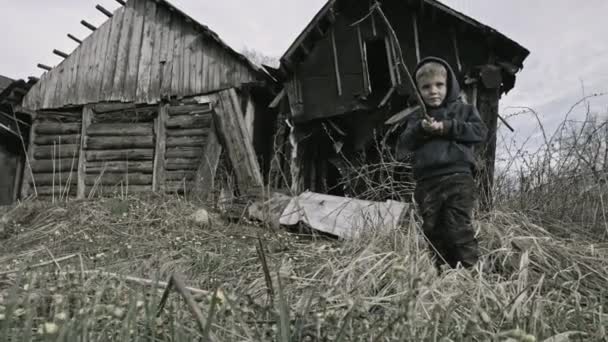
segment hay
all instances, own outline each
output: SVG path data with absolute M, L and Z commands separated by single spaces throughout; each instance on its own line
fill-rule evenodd
M 188 286 L 219 294 L 200 298 L 200 309 L 211 324 L 209 339 L 254 341 L 269 340 L 360 340 L 504 340 L 508 334 L 544 339 L 561 333 L 583 331 L 587 340 L 600 339 L 608 317 L 602 304 L 606 297 L 608 245 L 581 239 L 567 240 L 558 237 L 518 213 L 494 212 L 476 220 L 483 248 L 485 268 L 494 272 L 450 270 L 439 276 L 435 272 L 415 220 L 401 230 L 382 235 L 364 236 L 355 241 L 341 242 L 318 236 L 300 235 L 276 229 L 226 221 L 210 209 L 211 225 L 200 226 L 188 219 L 198 208 L 194 204 L 175 197 L 131 197 L 59 204 L 28 203 L 12 209 L 4 215 L 5 236 L 0 245 L 0 290 L 6 306 L 0 332 L 21 332 L 49 321 L 58 322 L 61 332 L 98 339 L 155 335 L 160 340 L 189 340 L 200 336 L 197 323 L 184 303 L 172 296 L 159 319 L 153 315 L 163 291 L 84 272 L 93 270 L 160 281 L 168 280 L 174 273 L 184 274 Z M 57 310 L 50 304 L 57 295 L 65 297 L 67 321 L 57 320 Z M 36 304 L 26 305 L 33 292 L 38 297 Z M 15 317 L 18 308 L 32 313 Z M 55 262 L 74 253 L 80 256 Z M 261 249 L 268 269 L 262 266 Z M 27 265 L 45 264 L 29 270 Z M 14 318 L 8 321 L 9 306 Z

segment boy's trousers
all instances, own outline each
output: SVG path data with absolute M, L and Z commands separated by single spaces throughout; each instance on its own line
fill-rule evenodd
M 463 173 L 435 177 L 416 182 L 415 199 L 419 207 L 423 222 L 423 230 L 430 244 L 436 258 L 436 265 L 438 267 L 447 262 L 451 267 L 455 267 L 459 261 L 464 267 L 472 267 L 477 261 L 479 256 L 478 245 L 472 225 L 472 213 L 476 197 L 476 186 L 472 175 Z

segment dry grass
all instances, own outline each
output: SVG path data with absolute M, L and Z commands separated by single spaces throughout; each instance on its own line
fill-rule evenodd
M 197 207 L 176 197 L 163 198 L 151 196 L 54 204 L 28 203 L 12 209 L 4 215 L 4 229 L 0 251 L 0 292 L 0 336 L 14 340 L 103 341 L 107 340 L 188 341 L 206 336 L 213 341 L 505 341 L 541 341 L 557 335 L 552 341 L 567 341 L 564 334 L 581 337 L 572 340 L 603 341 L 608 314 L 605 308 L 608 246 L 582 239 L 566 240 L 555 236 L 522 215 L 496 212 L 480 218 L 476 223 L 483 245 L 486 264 L 493 272 L 450 270 L 439 276 L 435 272 L 413 217 L 402 229 L 383 236 L 366 236 L 354 241 L 342 241 L 225 221 L 213 213 L 211 226 L 198 226 L 187 218 Z M 139 285 L 103 274 L 90 273 L 92 270 L 165 281 L 175 272 L 185 275 L 187 285 L 218 294 L 197 297 L 198 305 L 206 320 L 205 331 L 201 331 L 185 303 L 177 294 L 171 294 L 163 312 L 156 318 L 156 311 L 163 289 Z M 27 266 L 45 262 L 49 264 L 32 268 Z M 260 256 L 266 260 L 267 274 Z

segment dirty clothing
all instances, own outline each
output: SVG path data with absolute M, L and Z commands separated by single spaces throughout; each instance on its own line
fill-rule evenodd
M 464 267 L 472 267 L 478 261 L 478 244 L 472 224 L 472 212 L 476 197 L 475 182 L 473 177 L 468 173 L 457 173 L 423 180 L 418 182 L 415 191 L 415 199 L 419 207 L 423 222 L 423 231 L 428 240 L 431 250 L 435 256 L 436 266 L 440 267 L 445 262 L 452 267 L 456 267 L 459 261 Z
M 428 57 L 421 61 L 416 70 L 426 63 L 433 61 L 444 65 L 448 71 L 447 92 L 444 102 L 438 108 L 428 108 L 428 114 L 437 121 L 443 122 L 444 127 L 443 134 L 438 135 L 427 133 L 422 127 L 423 118 L 420 111 L 414 113 L 406 119 L 404 132 L 400 135 L 397 148 L 401 151 L 405 150 L 413 152 L 414 158 L 413 173 L 416 180 L 435 177 L 452 173 L 472 172 L 475 165 L 474 145 L 485 140 L 487 133 L 487 127 L 481 119 L 477 109 L 472 105 L 463 103 L 460 99 L 460 87 L 453 71 L 446 62 L 438 58 Z M 399 155 L 404 155 L 400 151 Z
M 420 62 L 414 73 L 424 64 L 433 61 L 444 65 L 448 72 L 446 97 L 439 107 L 428 107 L 428 115 L 444 124 L 444 129 L 439 133 L 428 133 L 421 127 L 423 118 L 420 111 L 409 116 L 405 121 L 406 129 L 399 137 L 398 150 L 413 152 L 414 161 L 413 172 L 416 182 L 415 199 L 420 209 L 420 213 L 423 219 L 423 230 L 436 257 L 436 266 L 446 263 L 455 268 L 459 261 L 464 267 L 472 267 L 479 258 L 478 245 L 472 226 L 472 213 L 477 193 L 473 175 L 475 167 L 474 145 L 486 139 L 487 129 L 475 107 L 464 103 L 459 99 L 460 87 L 452 68 L 444 60 L 430 56 Z

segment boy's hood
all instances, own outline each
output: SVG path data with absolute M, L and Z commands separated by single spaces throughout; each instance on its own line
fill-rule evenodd
M 442 64 L 446 68 L 448 75 L 447 84 L 447 88 L 448 86 L 446 97 L 444 101 L 441 106 L 454 102 L 459 100 L 461 90 L 456 75 L 450 65 L 444 60 L 440 58 L 436 57 L 426 57 L 420 61 L 416 67 L 412 76 L 415 78 L 416 74 L 422 65 L 431 62 L 436 62 Z M 416 82 L 417 85 L 417 79 Z

